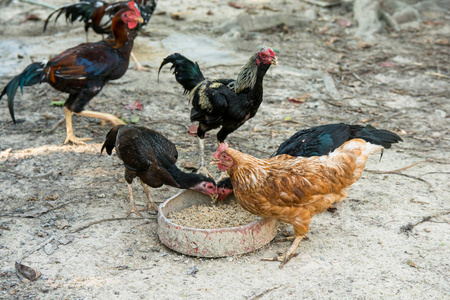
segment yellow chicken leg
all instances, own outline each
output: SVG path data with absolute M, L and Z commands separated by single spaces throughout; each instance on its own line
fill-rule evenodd
M 144 191 L 145 194 L 147 199 L 147 203 L 144 209 L 139 209 L 139 211 L 145 210 L 149 210 L 150 208 L 154 211 L 156 212 L 158 211 L 158 207 L 154 202 L 151 197 L 149 189 L 147 185 L 141 180 L 140 181 L 143 187 Z
M 134 213 L 141 217 L 143 217 L 141 213 L 139 211 L 135 205 L 134 196 L 133 198 L 132 184 L 127 183 L 129 193 L 130 197 L 130 209 L 127 214 L 127 218 L 131 213 Z
M 133 60 L 135 64 L 135 67 L 132 69 L 139 71 L 148 71 L 151 69 L 142 66 L 137 59 L 133 53 L 132 51 L 130 54 L 130 56 Z
M 118 125 L 123 125 L 127 124 L 120 119 L 113 115 L 106 113 L 97 112 L 93 111 L 84 110 L 78 113 L 73 113 L 79 116 L 83 116 L 88 117 L 100 119 L 110 122 L 111 124 L 115 126 Z
M 76 145 L 83 145 L 87 144 L 83 141 L 87 140 L 91 140 L 91 138 L 78 138 L 74 135 L 73 131 L 72 122 L 72 112 L 64 106 L 65 119 L 66 121 L 66 131 L 67 135 L 64 144 L 66 144 L 70 142 Z
M 266 261 L 278 261 L 282 262 L 279 267 L 280 269 L 284 267 L 284 266 L 292 257 L 296 256 L 295 251 L 297 248 L 300 242 L 303 238 L 305 236 L 296 236 L 291 246 L 287 252 L 287 253 L 281 256 L 276 257 L 272 258 L 264 258 L 261 260 Z

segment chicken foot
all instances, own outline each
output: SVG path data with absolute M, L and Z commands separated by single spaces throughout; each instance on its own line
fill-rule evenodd
M 281 256 L 270 258 L 263 258 L 262 261 L 277 261 L 282 262 L 279 267 L 280 269 L 283 268 L 290 259 L 297 255 L 295 252 L 300 242 L 303 238 L 305 236 L 296 236 L 291 246 L 287 252 L 287 253 Z
M 74 144 L 75 145 L 83 145 L 87 144 L 83 141 L 87 140 L 91 140 L 91 138 L 78 138 L 74 135 L 73 131 L 72 122 L 72 112 L 68 108 L 64 107 L 64 111 L 66 123 L 66 139 L 64 143 L 65 144 L 69 143 L 70 142 Z
M 199 174 L 202 172 L 207 176 L 211 178 L 213 178 L 212 174 L 208 171 L 205 165 L 204 156 L 204 143 L 203 139 L 199 138 L 198 137 L 199 142 L 200 154 L 201 158 L 200 165 L 199 169 L 197 170 L 197 174 Z
M 146 195 L 147 201 L 145 208 L 141 209 L 139 209 L 139 211 L 146 210 L 148 211 L 151 208 L 156 214 L 158 210 L 158 206 L 156 205 L 151 197 L 149 189 L 147 185 L 141 180 L 140 181 L 143 187 L 145 195 Z
M 130 54 L 130 56 L 133 60 L 135 64 L 135 67 L 132 69 L 139 71 L 148 71 L 151 69 L 142 66 L 137 59 L 133 53 L 132 51 Z

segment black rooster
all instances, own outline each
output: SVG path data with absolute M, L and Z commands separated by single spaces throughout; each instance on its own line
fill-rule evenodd
M 152 200 L 147 185 L 153 188 L 161 187 L 163 185 L 167 185 L 178 188 L 196 190 L 210 196 L 216 195 L 216 185 L 213 179 L 199 174 L 182 172 L 175 164 L 178 157 L 178 153 L 174 144 L 161 134 L 148 128 L 126 125 L 119 125 L 112 128 L 108 134 L 102 147 L 101 152 L 105 149 L 110 156 L 114 147 L 118 156 L 124 163 L 125 167 L 125 179 L 127 183 L 130 196 L 130 201 L 131 207 L 128 216 L 132 213 L 142 216 L 139 212 L 135 205 L 132 189 L 132 182 L 135 177 L 139 178 L 143 187 L 147 200 L 147 204 L 145 209 L 151 208 L 157 211 L 157 207 Z
M 11 80 L 1 93 L 0 100 L 6 93 L 8 97 L 8 106 L 12 118 L 15 123 L 14 108 L 14 98 L 18 87 L 31 86 L 38 83 L 47 82 L 54 88 L 62 92 L 68 93 L 69 97 L 64 104 L 67 136 L 65 143 L 84 144 L 83 139 L 78 138 L 73 134 L 72 123 L 72 112 L 78 115 L 103 119 L 109 121 L 114 125 L 125 123 L 113 115 L 84 110 L 84 106 L 101 91 L 103 87 L 108 81 L 121 78 L 128 68 L 130 53 L 133 46 L 133 39 L 130 30 L 136 27 L 138 22 L 142 22 L 142 18 L 133 1 L 130 1 L 127 7 L 119 11 L 114 17 L 112 22 L 113 38 L 94 43 L 85 43 L 66 50 L 46 63 L 32 63 L 20 74 Z
M 222 143 L 229 134 L 233 132 L 246 122 L 250 118 L 254 117 L 263 99 L 263 80 L 264 76 L 271 65 L 277 65 L 277 58 L 273 50 L 268 47 L 263 47 L 258 52 L 251 56 L 247 63 L 243 67 L 235 80 L 231 79 L 221 79 L 209 80 L 204 77 L 197 63 L 195 63 L 178 53 L 172 54 L 164 59 L 158 71 L 158 75 L 164 65 L 172 63 L 176 80 L 184 87 L 184 93 L 188 95 L 189 101 L 193 103 L 190 116 L 191 121 L 198 121 L 199 125 L 197 131 L 197 135 L 199 139 L 201 158 L 201 165 L 199 171 L 203 170 L 207 175 L 211 176 L 207 170 L 204 163 L 204 146 L 203 139 L 207 131 L 221 127 L 217 135 L 218 142 Z
M 339 124 L 330 124 L 314 127 L 299 131 L 281 144 L 277 150 L 271 157 L 286 154 L 297 157 L 307 157 L 327 155 L 332 152 L 346 142 L 352 139 L 359 138 L 376 145 L 380 145 L 387 149 L 389 149 L 393 143 L 397 143 L 402 140 L 398 135 L 390 131 L 377 129 L 372 126 L 349 125 L 341 123 Z M 223 200 L 234 191 L 230 178 L 225 178 L 217 183 L 218 199 Z
M 111 26 L 114 15 L 119 11 L 127 6 L 127 1 L 122 1 L 114 3 L 109 3 L 97 0 L 81 0 L 80 2 L 61 6 L 51 13 L 47 18 L 44 24 L 44 33 L 52 16 L 56 14 L 55 23 L 62 14 L 65 14 L 66 21 L 72 23 L 77 20 L 85 23 L 86 41 L 89 28 L 91 28 L 98 34 L 111 34 L 112 32 Z M 132 30 L 133 38 L 136 38 L 139 30 L 149 22 L 154 11 L 155 11 L 157 4 L 157 0 L 136 0 L 135 2 L 140 13 L 143 19 L 143 23 L 138 25 Z M 142 70 L 144 69 L 131 52 L 131 58 L 135 61 L 137 70 Z

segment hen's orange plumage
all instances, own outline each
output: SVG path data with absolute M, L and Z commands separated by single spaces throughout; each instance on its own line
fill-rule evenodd
M 230 148 L 226 144 L 222 144 L 214 155 L 216 163 L 222 171 L 226 169 L 231 179 L 235 195 L 241 205 L 250 212 L 259 216 L 279 219 L 283 222 L 293 224 L 295 239 L 291 247 L 285 255 L 276 259 L 282 262 L 281 267 L 292 258 L 299 243 L 308 231 L 310 222 L 314 214 L 321 213 L 335 203 L 340 201 L 347 196 L 347 190 L 360 176 L 364 168 L 368 156 L 383 147 L 367 143 L 361 139 L 354 139 L 345 143 L 329 155 L 304 158 L 287 155 L 281 155 L 267 159 L 259 159 Z

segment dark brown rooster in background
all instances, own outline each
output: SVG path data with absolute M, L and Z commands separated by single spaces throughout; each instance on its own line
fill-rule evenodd
M 47 18 L 44 24 L 44 33 L 52 16 L 56 14 L 55 23 L 62 14 L 65 14 L 66 21 L 72 23 L 77 20 L 85 23 L 86 41 L 88 33 L 90 27 L 98 34 L 106 34 L 110 35 L 113 32 L 111 26 L 114 15 L 119 11 L 127 6 L 128 1 L 122 1 L 114 3 L 108 3 L 103 1 L 93 0 L 81 0 L 80 2 L 61 6 L 50 14 Z M 133 38 L 136 38 L 140 29 L 150 21 L 152 15 L 156 8 L 157 4 L 157 0 L 136 0 L 135 2 L 140 13 L 143 19 L 143 23 L 138 25 L 132 30 Z M 136 69 L 140 70 L 144 69 L 131 52 L 131 58 L 135 61 Z
M 127 183 L 130 196 L 131 207 L 128 216 L 132 213 L 142 216 L 139 212 L 135 205 L 132 189 L 132 182 L 135 177 L 139 178 L 144 189 L 147 201 L 146 209 L 150 208 L 157 211 L 157 207 L 151 198 L 147 185 L 153 188 L 161 187 L 163 185 L 167 185 L 178 188 L 195 190 L 213 197 L 216 192 L 216 185 L 214 180 L 200 174 L 182 172 L 175 164 L 178 157 L 178 153 L 174 144 L 160 133 L 144 127 L 131 126 L 127 125 L 119 125 L 112 128 L 108 134 L 102 147 L 101 152 L 105 149 L 110 156 L 114 147 L 118 156 L 124 162 L 125 168 L 125 179 Z
M 250 212 L 261 217 L 274 218 L 293 225 L 295 238 L 293 243 L 285 255 L 264 260 L 281 261 L 280 269 L 293 257 L 300 242 L 309 230 L 309 225 L 313 216 L 324 211 L 347 196 L 348 189 L 360 176 L 365 166 L 368 156 L 384 147 L 366 142 L 361 139 L 352 139 L 341 146 L 328 155 L 324 156 L 315 156 L 306 158 L 289 156 L 285 154 L 265 159 L 259 159 L 230 148 L 223 142 L 214 155 L 215 162 L 221 171 L 227 171 L 230 177 L 235 195 L 241 205 Z
M 277 156 L 282 154 L 286 154 L 297 157 L 307 157 L 327 155 L 339 147 L 344 143 L 352 139 L 359 138 L 376 145 L 380 145 L 387 149 L 389 149 L 393 143 L 397 143 L 403 140 L 396 134 L 386 130 L 380 130 L 370 126 L 350 125 L 341 123 L 339 124 L 328 124 L 301 130 L 296 133 L 280 145 L 275 153 L 271 157 Z M 217 183 L 218 200 L 223 200 L 233 192 L 233 187 L 230 178 L 225 178 Z
M 128 6 L 117 12 L 112 21 L 113 38 L 94 43 L 84 43 L 63 52 L 45 63 L 32 63 L 19 75 L 11 80 L 1 93 L 0 100 L 6 93 L 8 97 L 8 105 L 11 116 L 15 124 L 14 107 L 14 98 L 18 87 L 31 86 L 38 83 L 47 82 L 54 88 L 62 92 L 68 93 L 69 97 L 64 104 L 67 136 L 64 143 L 84 144 L 83 140 L 87 140 L 89 138 L 78 138 L 74 135 L 72 127 L 72 112 L 78 115 L 102 119 L 109 121 L 114 125 L 125 124 L 118 118 L 109 114 L 83 110 L 84 106 L 101 91 L 103 87 L 108 81 L 121 78 L 125 73 L 128 67 L 130 53 L 133 46 L 133 38 L 130 31 L 137 26 L 138 22 L 142 22 L 142 18 L 134 2 L 130 1 Z
M 263 80 L 264 76 L 271 65 L 277 65 L 277 58 L 273 50 L 268 47 L 263 47 L 258 52 L 251 56 L 247 63 L 243 66 L 236 79 L 219 79 L 209 80 L 204 77 L 198 65 L 180 54 L 176 53 L 166 57 L 161 64 L 158 75 L 164 65 L 172 63 L 171 69 L 174 69 L 175 78 L 183 87 L 192 105 L 190 117 L 192 122 L 198 121 L 199 125 L 197 131 L 197 135 L 199 139 L 201 159 L 199 171 L 203 171 L 209 176 L 211 176 L 205 166 L 204 159 L 204 144 L 203 140 L 207 131 L 221 127 L 217 135 L 217 139 L 219 143 L 223 142 L 229 134 L 233 132 L 246 122 L 250 118 L 254 117 L 263 99 Z

